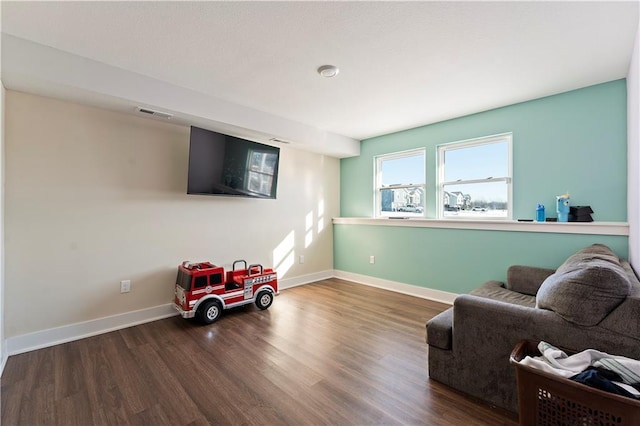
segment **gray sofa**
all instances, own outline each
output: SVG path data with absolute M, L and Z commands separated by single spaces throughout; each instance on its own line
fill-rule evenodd
M 509 363 L 509 355 L 518 341 L 525 339 L 537 341 L 544 340 L 554 345 L 578 351 L 591 348 L 640 360 L 640 283 L 628 262 L 620 259 L 606 246 L 597 244 L 579 251 L 569 258 L 556 270 L 522 266 L 511 266 L 508 271 L 506 284 L 491 280 L 467 295 L 457 296 L 452 307 L 433 318 L 427 324 L 428 361 L 430 378 L 496 406 L 517 412 L 516 370 Z

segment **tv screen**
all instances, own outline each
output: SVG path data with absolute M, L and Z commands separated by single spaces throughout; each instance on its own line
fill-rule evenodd
M 279 156 L 279 148 L 191 126 L 190 141 L 187 194 L 235 196 L 276 199 Z

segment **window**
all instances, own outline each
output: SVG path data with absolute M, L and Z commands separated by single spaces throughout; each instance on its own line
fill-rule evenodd
M 425 204 L 425 149 L 383 155 L 375 157 L 375 217 L 394 217 L 413 216 L 420 217 L 424 216 Z
M 176 280 L 176 284 L 183 288 L 186 291 L 190 291 L 191 279 L 191 275 L 185 273 L 181 270 L 179 268 Z
M 195 288 L 202 288 L 206 286 L 207 284 L 207 277 L 205 276 L 199 276 L 195 278 L 194 287 Z
M 278 159 L 278 155 L 273 153 L 251 150 L 248 159 L 248 180 L 247 190 L 266 196 L 270 196 L 275 172 L 275 166 Z
M 220 273 L 209 275 L 210 285 L 214 285 L 222 283 L 222 274 Z
M 439 217 L 443 218 L 488 219 L 511 219 L 512 215 L 512 133 L 503 134 L 447 144 L 438 146 L 438 203 Z

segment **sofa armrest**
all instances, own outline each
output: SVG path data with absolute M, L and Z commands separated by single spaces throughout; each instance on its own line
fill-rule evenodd
M 542 339 L 542 337 L 547 337 L 557 328 L 578 327 L 567 322 L 553 311 L 519 305 L 497 300 L 471 295 L 459 295 L 454 302 L 454 316 L 453 320 L 454 336 L 454 344 L 475 342 L 486 348 L 486 342 L 501 339 L 509 341 L 508 346 L 512 349 L 518 341 L 523 340 L 523 336 L 528 336 L 528 340 Z M 470 340 L 462 343 L 461 338 Z M 455 350 L 460 351 L 461 347 Z
M 456 353 L 466 356 L 471 353 L 476 353 L 480 356 L 484 357 L 488 355 L 496 361 L 500 358 L 500 363 L 509 364 L 507 355 L 520 340 L 546 340 L 551 343 L 567 347 L 564 341 L 553 341 L 550 337 L 556 333 L 556 329 L 566 329 L 567 325 L 573 326 L 552 311 L 518 305 L 471 295 L 460 295 L 454 300 L 453 337 L 452 346 Z
M 426 341 L 428 345 L 437 347 L 444 350 L 451 350 L 453 315 L 453 308 L 449 308 L 428 321 L 426 325 Z
M 506 288 L 519 293 L 535 296 L 540 286 L 547 277 L 553 274 L 556 270 L 543 268 L 518 265 L 508 267 Z

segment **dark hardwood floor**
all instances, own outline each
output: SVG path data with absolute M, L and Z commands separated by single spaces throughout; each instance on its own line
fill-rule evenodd
M 130 424 L 173 425 L 240 424 L 273 425 L 283 424 L 300 425 L 312 424 L 351 425 L 387 424 L 446 425 L 516 425 L 515 416 L 479 403 L 428 379 L 424 324 L 428 319 L 446 308 L 443 304 L 334 279 L 282 291 L 268 310 L 260 311 L 253 305 L 225 312 L 216 324 L 205 326 L 176 317 L 10 357 L 1 380 L 1 425 L 121 425 Z

